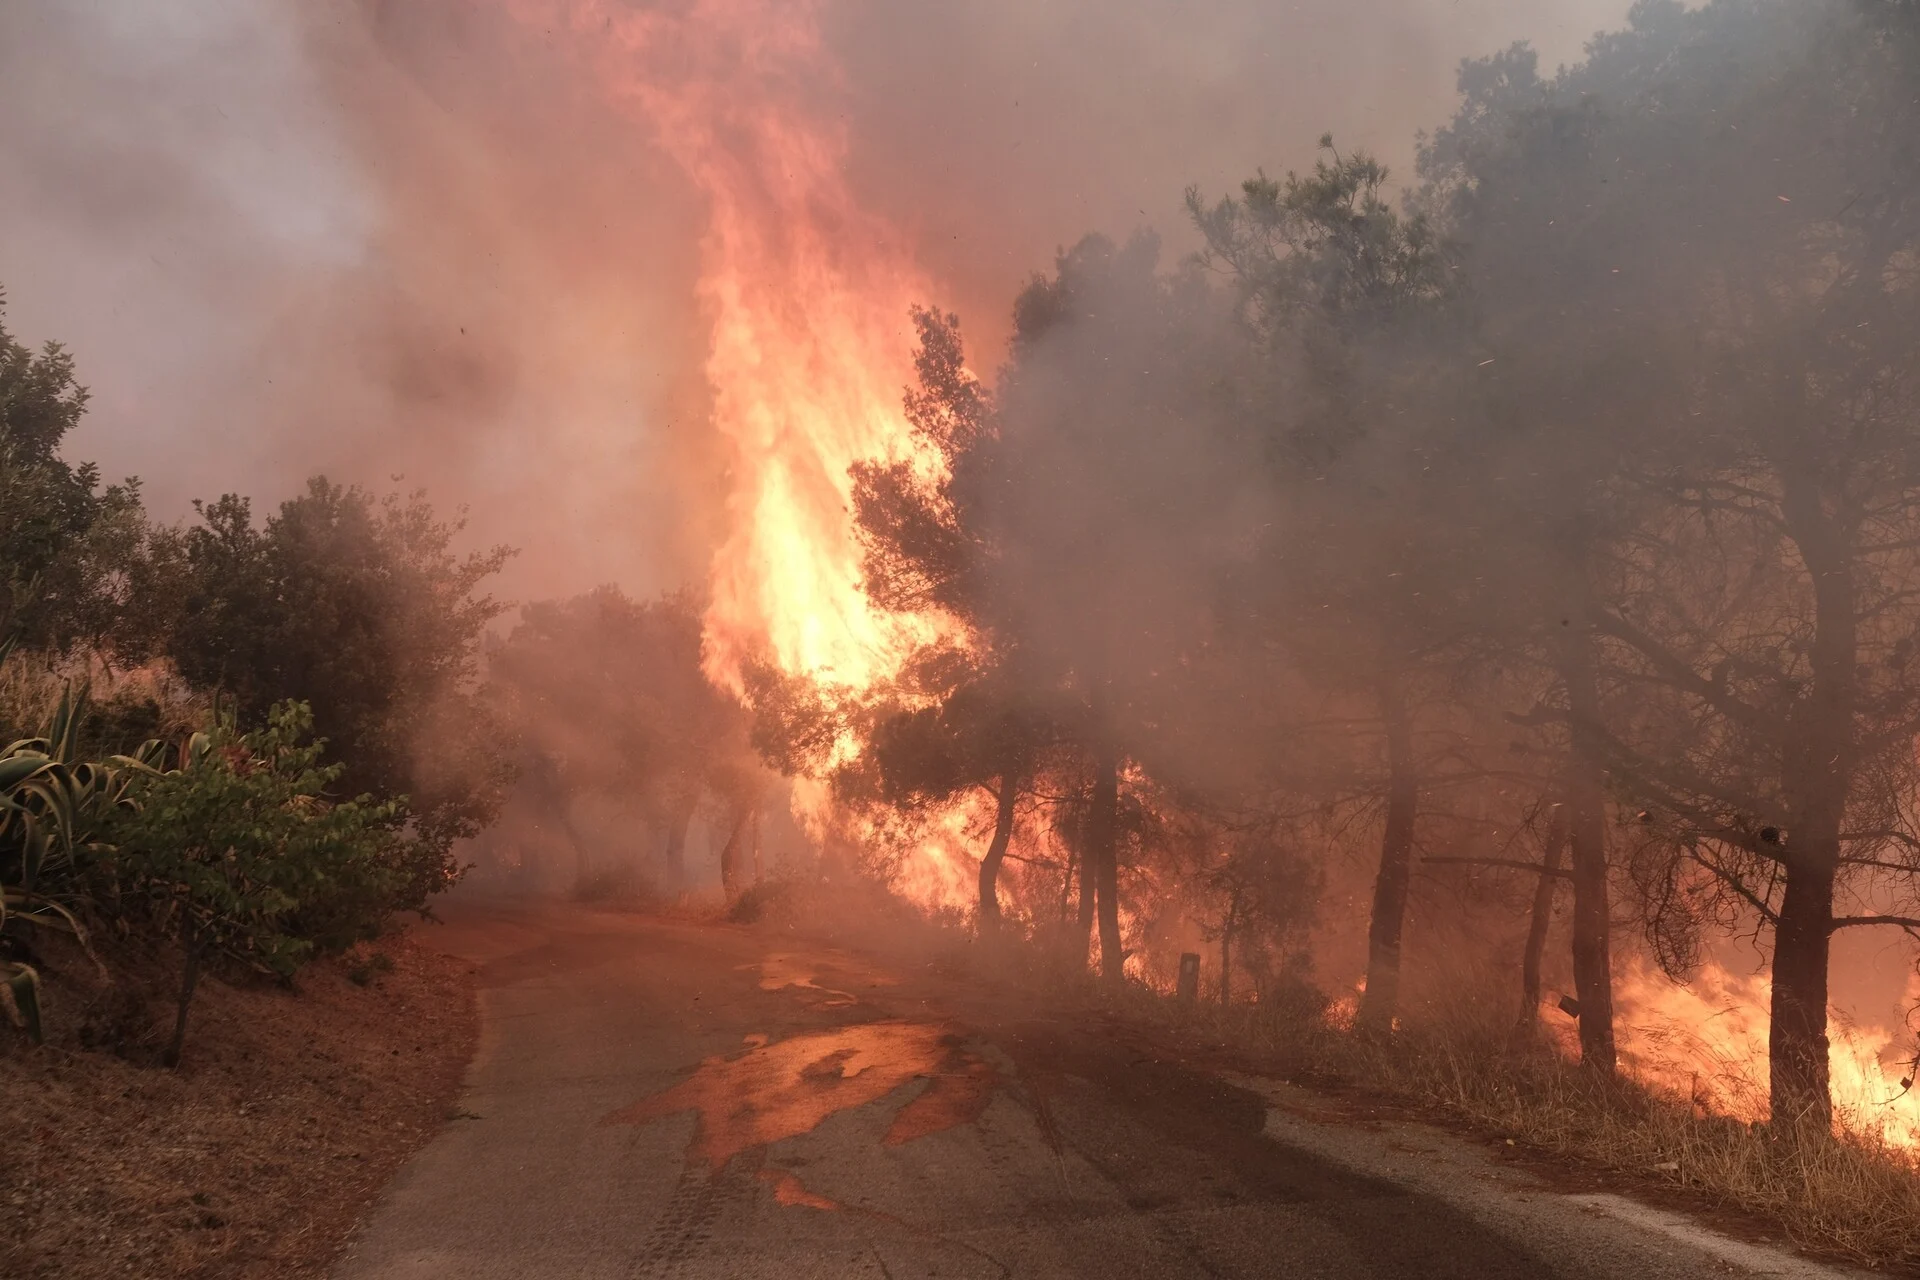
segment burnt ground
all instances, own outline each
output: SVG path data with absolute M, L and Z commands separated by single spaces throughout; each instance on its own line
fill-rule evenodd
M 372 944 L 388 961 L 371 962 L 371 952 L 308 966 L 295 988 L 236 978 L 202 978 L 182 1065 L 174 1071 L 158 1066 L 159 1047 L 170 1027 L 170 971 L 130 957 L 113 958 L 110 986 L 78 955 L 47 955 L 49 1044 L 36 1048 L 0 1026 L 0 1277 L 91 1280 L 95 1277 L 295 1277 L 325 1275 L 349 1232 L 402 1163 L 445 1124 L 474 1043 L 477 1023 L 468 966 L 418 937 L 428 925 Z
M 456 1121 L 407 1165 L 336 1273 L 342 1280 L 402 1277 L 1207 1276 L 1577 1278 L 1832 1274 L 1811 1263 L 1648 1218 L 1627 1202 L 1571 1193 L 1439 1131 L 1395 1122 L 1358 1127 L 1269 1081 L 1226 1078 L 1082 1012 L 917 965 L 879 961 L 765 928 L 698 924 L 555 906 L 498 912 L 469 906 L 434 941 L 478 968 L 484 1030 Z

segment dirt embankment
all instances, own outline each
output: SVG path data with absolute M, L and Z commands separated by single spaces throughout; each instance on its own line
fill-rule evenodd
M 104 988 L 79 965 L 65 964 L 48 988 L 49 1040 L 37 1049 L 0 1025 L 0 1274 L 9 1277 L 290 1277 L 323 1275 L 360 1215 L 408 1155 L 449 1118 L 478 1030 L 469 967 L 422 944 L 411 930 L 381 940 L 344 959 L 319 962 L 302 971 L 297 988 L 202 980 L 182 1065 L 175 1071 L 154 1065 L 154 1027 L 170 1013 L 161 999 L 164 975 L 115 969 L 116 985 Z

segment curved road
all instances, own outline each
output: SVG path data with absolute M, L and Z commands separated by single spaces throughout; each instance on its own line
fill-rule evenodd
M 482 990 L 483 1036 L 459 1111 L 391 1186 L 336 1273 L 339 1280 L 697 1277 L 1173 1277 L 1642 1278 L 1838 1274 L 1672 1224 L 1610 1198 L 1559 1195 L 1457 1141 L 1423 1130 L 1348 1130 L 1301 1118 L 1253 1089 L 1197 1074 L 1100 1032 L 1045 1018 L 915 968 L 892 969 L 770 932 L 563 908 L 500 912 L 467 908 L 424 940 L 474 963 Z

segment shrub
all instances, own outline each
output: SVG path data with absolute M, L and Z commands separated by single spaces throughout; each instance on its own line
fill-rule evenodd
M 0 752 L 0 1012 L 37 1042 L 42 1038 L 39 979 L 22 927 L 69 932 L 91 958 L 92 952 L 76 908 L 75 877 L 80 862 L 99 848 L 100 827 L 125 803 L 124 792 L 132 772 L 146 767 L 147 752 L 139 758 L 119 757 L 104 763 L 77 761 L 76 741 L 87 711 L 87 697 L 68 688 L 62 695 L 43 737 L 17 740 Z M 0 641 L 0 664 L 4 664 L 13 644 Z
M 342 770 L 321 763 L 322 742 L 306 742 L 312 716 L 301 703 L 274 706 L 264 730 L 242 735 L 229 723 L 183 744 L 177 768 L 167 772 L 147 767 L 136 775 L 89 862 L 95 901 L 177 942 L 184 958 L 174 1035 L 165 1059 L 178 1062 L 195 985 L 203 962 L 219 956 L 286 979 L 316 950 L 339 950 L 371 932 L 410 888 L 413 854 L 402 802 L 330 801 L 324 793 Z
M 347 975 L 350 981 L 359 986 L 369 985 L 376 977 L 391 973 L 395 967 L 392 956 L 385 951 L 371 950 L 356 956 L 349 956 Z

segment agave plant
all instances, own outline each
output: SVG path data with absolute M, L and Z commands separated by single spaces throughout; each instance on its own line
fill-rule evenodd
M 158 772 L 165 753 L 159 741 L 146 742 L 133 756 L 116 756 L 104 762 L 78 760 L 78 734 L 87 709 L 86 693 L 67 688 L 43 737 L 15 741 L 0 752 L 0 938 L 12 919 L 73 935 L 94 964 L 99 965 L 73 902 L 82 859 L 111 850 L 98 838 L 104 817 L 113 809 L 131 803 L 126 792 L 136 774 Z M 42 1038 L 39 977 L 34 967 L 19 959 L 0 954 L 0 1012 L 37 1042 Z
M 40 984 L 37 969 L 23 961 L 0 957 L 0 1009 L 16 1027 L 23 1030 L 37 1044 L 44 1038 L 40 1012 Z M 88 956 L 98 964 L 80 920 L 72 911 L 58 901 L 8 886 L 0 886 L 0 929 L 4 927 L 10 917 L 32 920 L 38 927 L 55 929 L 74 936 Z

